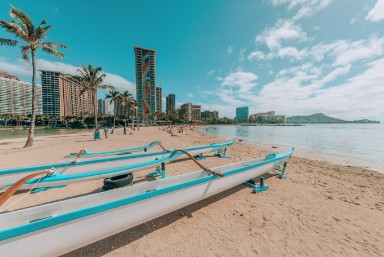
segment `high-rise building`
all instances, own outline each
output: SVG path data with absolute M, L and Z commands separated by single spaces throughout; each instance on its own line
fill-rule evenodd
M 19 81 L 16 77 L 8 74 L 7 76 L 0 76 L 0 114 L 8 114 L 27 115 L 32 113 L 32 84 Z M 41 95 L 42 91 L 40 85 L 37 85 L 36 89 L 37 101 L 37 107 L 36 105 L 37 114 L 42 114 L 42 104 Z
M 138 47 L 134 47 L 135 58 L 136 76 L 136 90 L 138 106 L 138 113 L 141 114 L 156 113 L 156 51 L 154 50 Z
M 186 103 L 181 105 L 179 111 L 179 115 L 187 115 L 187 120 L 190 121 L 191 121 L 192 105 L 192 103 Z
M 205 111 L 201 112 L 201 118 L 203 119 L 216 118 L 217 120 L 218 116 L 218 111 Z
M 200 121 L 201 119 L 201 105 L 192 105 L 191 112 L 192 110 L 191 117 L 191 121 Z
M 180 114 L 182 115 L 187 114 L 187 120 L 190 121 L 200 121 L 201 119 L 201 105 L 193 105 L 193 104 L 189 102 L 190 103 L 186 103 L 180 106 L 179 113 Z
M 276 112 L 274 111 L 270 111 L 268 112 L 258 113 L 249 115 L 249 119 L 252 121 L 259 123 L 284 123 L 286 122 L 286 118 L 285 115 L 276 115 Z
M 162 112 L 162 88 L 160 87 L 156 87 L 156 112 Z
M 108 111 L 107 102 L 106 100 L 102 99 L 98 99 L 98 115 L 106 115 Z
M 242 107 L 240 107 L 236 108 L 236 119 L 239 121 L 244 121 L 248 119 L 249 111 L 248 107 L 246 106 Z
M 62 117 L 70 116 L 93 115 L 95 114 L 93 103 L 93 93 L 87 90 L 84 94 L 80 95 L 82 88 L 79 83 L 78 77 L 54 71 L 49 71 L 41 70 L 42 92 L 42 98 L 43 114 L 50 115 L 54 115 Z
M 173 112 L 175 109 L 175 94 L 169 94 L 166 98 L 166 112 Z

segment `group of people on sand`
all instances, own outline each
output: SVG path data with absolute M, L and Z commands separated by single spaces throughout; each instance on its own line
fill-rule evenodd
M 101 140 L 101 133 L 99 128 L 96 128 L 94 131 L 94 140 Z M 103 129 L 104 134 L 105 138 L 109 138 L 108 137 L 109 130 L 107 126 L 106 125 Z M 135 131 L 137 127 L 137 130 L 140 130 L 140 126 L 135 126 L 132 128 L 128 127 L 134 131 Z M 123 127 L 123 135 L 127 135 L 127 127 Z M 114 128 L 112 128 L 112 132 L 109 134 L 113 134 L 114 132 Z M 132 135 L 132 132 L 128 134 L 131 135 Z
M 101 140 L 101 133 L 99 128 L 96 128 L 94 131 L 94 140 Z M 108 138 L 108 127 L 104 127 L 104 130 L 103 128 L 105 138 Z
M 174 131 L 177 131 L 177 133 L 182 134 L 188 135 L 184 132 L 189 128 L 191 130 L 193 130 L 193 127 L 172 125 L 167 125 L 169 126 L 162 126 L 164 127 L 159 126 L 159 130 L 165 131 L 173 137 L 178 136 Z

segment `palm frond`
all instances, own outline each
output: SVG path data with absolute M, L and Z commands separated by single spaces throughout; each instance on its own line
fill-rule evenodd
M 64 56 L 62 53 L 55 49 L 54 48 L 46 47 L 42 46 L 44 47 L 41 47 L 44 52 L 54 55 L 61 59 L 65 57 Z
M 33 22 L 32 21 L 28 15 L 23 12 L 12 5 L 11 4 L 10 16 L 14 19 L 15 19 L 18 24 L 22 27 L 25 32 L 25 34 L 29 36 L 33 34 L 34 28 Z
M 0 26 L 2 27 L 9 32 L 13 34 L 17 37 L 21 38 L 23 41 L 28 42 L 29 42 L 29 40 L 28 36 L 16 23 L 10 22 L 4 20 L 0 20 Z
M 0 38 L 0 45 L 15 46 L 19 43 L 18 42 L 17 40 L 6 39 Z
M 21 46 L 22 58 L 28 62 L 30 61 L 29 57 L 28 55 L 31 50 L 31 46 Z
M 80 95 L 82 95 L 86 92 L 90 90 L 88 88 L 84 88 L 80 91 Z
M 52 48 L 60 47 L 61 48 L 65 48 L 65 49 L 69 47 L 65 45 L 60 43 L 54 42 L 44 42 L 40 45 L 43 46 L 44 46 Z

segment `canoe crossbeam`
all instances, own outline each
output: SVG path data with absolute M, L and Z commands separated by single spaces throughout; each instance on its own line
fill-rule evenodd
M 162 162 L 161 164 L 161 168 L 160 166 L 157 166 L 155 172 L 152 172 L 147 174 L 147 178 L 154 178 L 160 176 L 163 180 L 166 176 L 165 162 Z
M 243 183 L 246 186 L 251 187 L 254 193 L 259 193 L 265 191 L 269 189 L 269 185 L 264 183 L 264 177 L 260 177 L 259 185 L 257 185 L 257 182 L 252 179 L 248 181 Z
M 288 178 L 285 174 L 287 163 L 288 162 L 284 162 L 283 168 L 281 169 L 280 169 L 277 167 L 274 168 L 275 170 L 281 172 L 281 174 L 277 176 L 279 177 L 277 178 L 284 179 Z
M 201 160 L 205 160 L 206 159 L 201 152 L 199 155 L 194 156 L 195 159 L 201 161 Z
M 220 148 L 214 156 L 216 156 L 220 158 L 229 158 L 226 153 L 227 151 L 227 149 L 225 148 L 221 149 Z

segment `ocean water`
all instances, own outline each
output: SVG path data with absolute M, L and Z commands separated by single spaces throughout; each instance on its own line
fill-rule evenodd
M 379 171 L 384 173 L 384 124 L 318 124 L 320 125 L 292 126 L 213 126 L 206 128 L 201 128 L 201 132 L 210 134 L 229 139 L 236 138 L 242 139 L 257 144 L 264 149 L 270 149 L 271 151 L 282 152 L 295 146 L 295 154 L 309 158 L 325 160 L 346 165 L 352 165 L 364 167 Z

